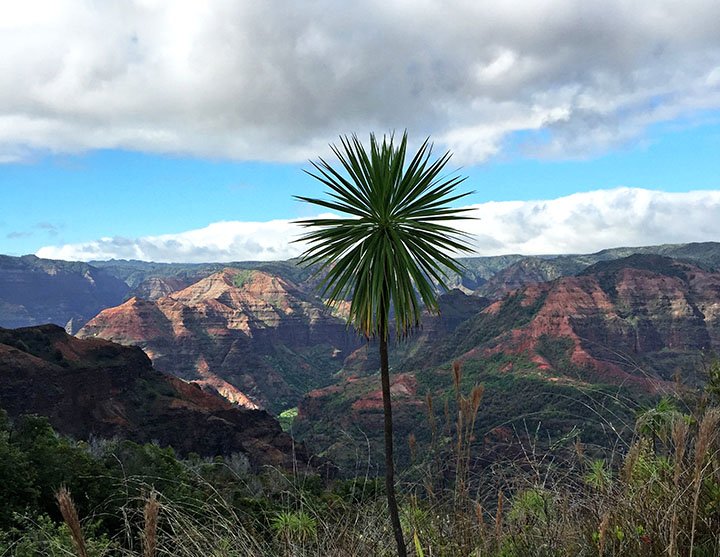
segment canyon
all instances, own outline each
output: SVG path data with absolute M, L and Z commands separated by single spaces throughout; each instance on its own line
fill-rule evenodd
M 635 413 L 664 394 L 696 392 L 705 382 L 704 370 L 720 345 L 720 244 L 707 243 L 605 250 L 596 254 L 536 257 L 510 256 L 463 259 L 464 274 L 449 276 L 450 291 L 439 296 L 440 315 L 428 315 L 410 337 L 391 346 L 395 427 L 400 440 L 411 435 L 421 444 L 429 441 L 429 420 L 446 421 L 443 408 L 452 408 L 458 394 L 483 384 L 485 391 L 477 425 L 477 443 L 495 450 L 536 427 L 548 438 L 561 438 L 571 432 L 598 446 L 611 444 L 633 424 Z M 316 452 L 346 466 L 359 445 L 381 446 L 382 407 L 379 388 L 377 347 L 372 339 L 361 339 L 344 321 L 342 308 L 328 309 L 319 296 L 313 271 L 288 262 L 184 265 L 119 261 L 79 264 L 27 258 L 0 258 L 0 327 L 55 322 L 78 336 L 59 341 L 61 356 L 72 343 L 113 342 L 127 347 L 138 365 L 115 366 L 115 387 L 104 372 L 93 376 L 85 365 L 85 380 L 98 383 L 96 398 L 102 389 L 123 390 L 122 381 L 135 386 L 131 366 L 156 375 L 188 407 L 201 399 L 222 414 L 230 411 L 259 412 L 278 432 L 273 415 L 298 407 L 291 434 Z M 152 440 L 155 424 L 112 429 L 112 406 L 84 414 L 63 431 L 73 435 L 87 435 L 80 422 L 100 419 L 102 435 L 123 434 Z M 21 365 L 59 373 L 50 392 L 62 392 L 61 384 L 74 377 L 50 355 L 39 358 L 17 348 L 3 354 L 6 362 L 24 359 Z M 12 407 L 23 396 L 21 388 L 10 389 L 6 383 L 0 405 L 32 411 L 61 404 L 37 394 L 25 397 L 38 402 Z M 201 452 L 228 451 L 214 434 L 197 433 L 212 440 Z M 164 409 L 157 419 L 182 424 L 184 419 Z M 462 380 L 455 386 L 451 369 L 453 361 L 462 367 Z M 404 443 L 399 443 L 400 459 L 410 458 Z M 165 440 L 188 450 L 179 436 Z M 168 429 L 179 432 L 185 425 L 172 425 Z
M 147 353 L 158 370 L 195 382 L 207 389 L 214 389 L 232 401 L 245 406 L 267 408 L 277 412 L 293 406 L 305 392 L 329 383 L 347 355 L 360 345 L 360 340 L 341 319 L 332 315 L 317 297 L 303 291 L 286 279 L 266 272 L 226 268 L 187 287 L 151 301 L 133 297 L 119 306 L 102 311 L 78 332 L 79 338 L 103 338 L 127 345 L 139 346 Z

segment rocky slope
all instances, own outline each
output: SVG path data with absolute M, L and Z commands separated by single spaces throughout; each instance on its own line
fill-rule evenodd
M 485 353 L 530 354 L 540 367 L 589 375 L 593 381 L 623 384 L 628 381 L 649 386 L 653 382 L 671 380 L 676 370 L 681 369 L 685 382 L 697 382 L 693 360 L 720 347 L 720 274 L 705 271 L 696 266 L 656 255 L 635 255 L 624 259 L 599 263 L 588 268 L 579 275 L 529 287 L 487 309 L 487 315 L 499 314 L 511 303 L 537 308 L 528 323 L 496 337 L 485 348 Z
M 479 288 L 475 290 L 475 294 L 495 300 L 502 298 L 506 294 L 523 287 L 548 281 L 580 271 L 584 265 L 568 266 L 559 264 L 555 260 L 536 257 L 527 257 L 516 262 L 495 273 L 492 277 Z
M 280 277 L 311 293 L 317 281 L 312 270 L 297 266 L 297 261 L 216 263 L 198 264 L 164 263 L 118 260 L 83 263 L 46 260 L 31 256 L 16 257 L 0 256 L 0 326 L 12 327 L 52 322 L 64 326 L 72 319 L 70 326 L 74 332 L 101 310 L 115 305 L 132 296 L 153 301 L 193 284 L 227 267 L 249 270 L 257 270 Z M 594 254 L 533 257 L 514 255 L 462 258 L 465 269 L 462 276 L 450 276 L 447 286 L 497 299 L 512 289 L 563 276 L 573 275 L 588 266 L 601 261 L 617 259 L 636 253 L 658 254 L 693 262 L 707 268 L 720 268 L 720 243 L 700 243 L 607 249 Z
M 603 250 L 593 254 L 586 254 L 551 256 L 535 256 L 521 257 L 513 261 L 508 258 L 508 264 L 496 269 L 481 286 L 475 289 L 473 293 L 496 300 L 516 289 L 553 280 L 560 277 L 576 275 L 591 266 L 601 262 L 621 260 L 632 255 L 659 255 L 694 264 L 705 269 L 716 269 L 720 267 L 720 244 L 711 242 L 706 243 L 676 244 L 630 248 L 615 248 Z M 479 265 L 487 265 L 486 258 L 479 258 Z
M 120 437 L 140 442 L 154 441 L 171 446 L 182 455 L 191 452 L 209 456 L 243 452 L 255 467 L 263 465 L 291 466 L 294 461 L 308 463 L 308 457 L 302 446 L 293 447 L 292 439 L 280 430 L 279 423 L 265 411 L 238 408 L 220 397 L 205 393 L 199 387 L 154 370 L 148 357 L 138 348 L 126 347 L 104 340 L 80 340 L 67 334 L 56 325 L 10 330 L 0 328 L 0 405 L 11 417 L 31 413 L 47 416 L 56 430 L 79 439 Z
M 419 351 L 425 365 L 438 365 L 455 358 L 490 356 L 497 354 L 529 356 L 542 369 L 585 375 L 598 382 L 621 383 L 628 381 L 650 388 L 652 381 L 670 381 L 679 367 L 686 382 L 697 384 L 696 368 L 701 355 L 720 349 L 720 273 L 707 271 L 694 265 L 662 256 L 637 254 L 626 258 L 597 263 L 578 275 L 532 285 L 510 293 L 458 327 L 456 331 L 429 350 Z
M 329 314 L 320 300 L 305 293 L 292 283 L 280 277 L 263 272 L 227 268 L 183 289 L 153 301 L 132 298 L 122 305 L 102 311 L 77 334 L 82 338 L 103 338 L 143 348 L 159 370 L 190 380 L 195 380 L 242 404 L 255 404 L 277 411 L 293 406 L 306 391 L 330 383 L 333 373 L 342 367 L 342 361 L 360 342 L 356 335 L 346 328 L 345 322 Z
M 599 444 L 612 442 L 625 423 L 629 425 L 639 404 L 676 387 L 675 379 L 689 388 L 701 385 L 703 355 L 720 349 L 720 274 L 669 258 L 652 255 L 636 255 L 627 258 L 598 263 L 578 275 L 521 288 L 486 307 L 466 321 L 429 336 L 420 335 L 407 346 L 395 347 L 394 375 L 395 419 L 400 440 L 411 433 L 418 439 L 428 436 L 427 395 L 435 398 L 435 418 L 442 422 L 444 401 L 450 401 L 450 417 L 456 395 L 449 363 L 454 360 L 462 362 L 461 391 L 466 392 L 476 383 L 485 384 L 485 398 L 477 421 L 481 438 L 491 441 L 498 436 L 517 435 L 517 431 L 542 426 L 543 435 L 561 437 L 572 431 L 581 432 L 583 439 Z M 301 402 L 295 428 L 299 436 L 340 462 L 349 449 L 340 432 L 355 432 L 359 444 L 366 434 L 378 446 L 382 413 L 377 375 L 345 373 L 337 384 L 310 392 Z
M 157 277 L 150 277 L 142 282 L 132 289 L 130 297 L 135 297 L 150 301 L 154 301 L 181 289 L 185 288 L 195 281 L 188 281 L 180 278 L 170 277 L 165 278 Z
M 60 325 L 74 332 L 102 309 L 120 303 L 130 289 L 124 282 L 100 269 L 84 263 L 47 260 L 33 256 L 13 257 L 0 255 L 0 326 L 9 328 L 48 323 Z
M 407 362 L 422 361 L 427 358 L 426 352 L 428 347 L 435 346 L 450 335 L 459 326 L 479 313 L 491 303 L 488 299 L 478 296 L 465 294 L 462 290 L 456 288 L 438 297 L 439 314 L 432 315 L 425 311 L 421 326 L 406 339 L 396 344 L 390 355 L 390 365 L 394 367 L 401 366 L 407 367 Z M 380 364 L 377 346 L 372 342 L 366 342 L 345 359 L 342 370 L 336 377 L 352 377 L 370 375 L 375 376 L 379 370 Z M 390 336 L 394 336 L 393 330 Z
M 65 326 L 73 332 L 77 331 L 84 323 L 103 309 L 114 306 L 133 296 L 153 301 L 193 284 L 227 267 L 249 270 L 258 270 L 280 277 L 311 293 L 316 283 L 312 270 L 298 266 L 296 261 L 189 264 L 174 264 L 119 260 L 84 263 L 44 260 L 33 256 L 14 257 L 0 256 L 0 326 L 10 327 L 25 326 L 50 322 Z M 474 291 L 483 296 L 498 298 L 513 289 L 562 276 L 572 275 L 597 262 L 625 257 L 633 253 L 653 253 L 683 259 L 708 267 L 720 267 L 720 244 L 714 243 L 687 244 L 608 249 L 595 254 L 537 257 L 514 255 L 466 258 L 461 261 L 466 266 L 462 276 L 451 276 L 448 281 L 449 288 L 458 288 L 467 293 Z

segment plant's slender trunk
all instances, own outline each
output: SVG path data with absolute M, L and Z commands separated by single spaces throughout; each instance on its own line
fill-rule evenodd
M 380 356 L 384 419 L 385 463 L 385 478 L 388 507 L 391 522 L 397 546 L 399 557 L 407 557 L 406 549 L 401 526 L 395 492 L 394 469 L 392 412 L 390 394 L 390 386 L 388 352 L 388 342 L 383 330 L 380 335 Z

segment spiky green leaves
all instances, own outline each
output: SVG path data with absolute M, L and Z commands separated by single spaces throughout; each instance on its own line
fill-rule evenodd
M 369 152 L 356 136 L 342 137 L 340 146 L 331 146 L 342 167 L 337 170 L 323 159 L 313 163 L 314 171 L 307 172 L 329 188 L 329 200 L 296 196 L 300 200 L 345 214 L 345 218 L 322 218 L 301 220 L 297 223 L 310 230 L 299 239 L 310 244 L 301 260 L 305 265 L 317 264 L 324 295 L 332 306 L 351 296 L 349 320 L 363 335 L 388 337 L 390 308 L 394 310 L 397 334 L 403 336 L 420 323 L 422 303 L 432 311 L 438 310 L 433 280 L 444 288 L 448 270 L 459 272 L 461 267 L 452 257 L 453 253 L 471 252 L 466 234 L 450 226 L 447 221 L 471 218 L 463 215 L 466 210 L 449 207 L 451 203 L 467 195 L 453 193 L 464 178 L 440 175 L 450 158 L 449 152 L 432 162 L 431 157 L 432 146 L 427 139 L 407 163 L 407 133 L 404 133 L 399 145 L 395 146 L 393 136 L 383 138 L 381 144 L 371 133 Z

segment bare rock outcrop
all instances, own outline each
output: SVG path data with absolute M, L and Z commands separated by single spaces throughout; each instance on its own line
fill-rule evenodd
M 104 310 L 87 324 L 78 334 L 81 338 L 103 338 L 127 345 L 139 346 L 148 354 L 157 369 L 188 380 L 195 380 L 220 392 L 236 402 L 249 406 L 256 405 L 278 411 L 294 405 L 305 392 L 329 383 L 345 357 L 360 344 L 360 340 L 341 319 L 333 316 L 320 301 L 283 278 L 263 272 L 227 268 L 189 286 L 153 301 L 132 298 L 122 305 Z

